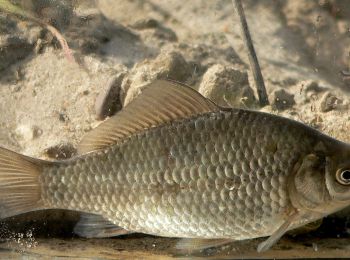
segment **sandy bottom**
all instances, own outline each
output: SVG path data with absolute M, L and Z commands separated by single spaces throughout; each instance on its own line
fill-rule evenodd
M 272 249 L 264 253 L 257 253 L 255 249 L 260 240 L 247 242 L 240 242 L 217 249 L 209 249 L 204 252 L 197 252 L 192 254 L 175 252 L 172 248 L 176 242 L 176 239 L 171 239 L 147 237 L 138 237 L 140 238 L 108 239 L 36 239 L 35 244 L 30 249 L 28 245 L 22 246 L 23 241 L 15 242 L 9 242 L 0 244 L 0 255 L 1 259 L 14 259 L 24 257 L 21 259 L 47 259 L 56 257 L 59 259 L 63 258 L 74 259 L 180 259 L 200 259 L 205 256 L 208 259 L 270 259 L 279 258 L 283 259 L 308 258 L 349 258 L 349 239 L 326 239 L 320 240 L 315 238 L 303 239 L 296 241 L 288 239 L 283 239 Z

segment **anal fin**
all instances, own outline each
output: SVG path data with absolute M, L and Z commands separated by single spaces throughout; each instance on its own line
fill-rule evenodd
M 99 215 L 83 213 L 80 219 L 76 225 L 73 232 L 82 237 L 91 238 L 100 238 L 117 236 L 129 234 L 134 232 L 128 231 L 114 224 L 108 220 Z

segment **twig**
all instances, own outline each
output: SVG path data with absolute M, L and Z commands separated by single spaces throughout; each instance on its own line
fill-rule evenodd
M 0 0 L 0 10 L 2 10 L 8 13 L 18 16 L 20 16 L 26 19 L 39 24 L 41 26 L 45 28 L 53 34 L 57 39 L 60 44 L 63 51 L 68 60 L 75 62 L 76 62 L 71 50 L 69 47 L 67 42 L 63 36 L 56 28 L 49 24 L 41 20 L 30 13 L 24 10 L 13 4 L 7 0 Z
M 348 71 L 342 70 L 341 73 L 343 76 L 350 76 L 350 71 Z
M 248 56 L 255 83 L 257 90 L 260 105 L 265 106 L 269 104 L 269 102 L 265 86 L 264 81 L 256 54 L 251 38 L 248 26 L 242 5 L 241 0 L 232 0 L 233 5 L 236 10 L 240 20 L 240 24 L 242 36 L 248 52 Z
M 44 24 L 46 25 L 46 29 L 50 31 L 57 39 L 60 44 L 63 51 L 68 60 L 73 61 L 71 62 L 76 62 L 71 50 L 67 42 L 61 33 L 54 27 L 48 24 Z

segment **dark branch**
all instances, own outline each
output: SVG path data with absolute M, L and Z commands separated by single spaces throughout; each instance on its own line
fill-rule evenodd
M 248 26 L 242 5 L 241 0 L 232 0 L 234 6 L 236 10 L 239 17 L 242 36 L 246 47 L 248 51 L 248 55 L 250 64 L 254 79 L 257 90 L 260 106 L 264 106 L 269 104 L 269 102 L 265 86 L 264 81 L 256 54 L 251 38 Z

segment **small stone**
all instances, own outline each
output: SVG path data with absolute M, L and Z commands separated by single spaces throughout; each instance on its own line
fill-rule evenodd
M 304 104 L 315 100 L 319 98 L 319 95 L 327 90 L 326 88 L 322 87 L 319 86 L 318 82 L 311 80 L 307 80 L 305 81 L 301 81 L 298 85 L 300 90 L 298 94 L 296 96 L 298 103 L 300 103 Z
M 20 125 L 16 128 L 15 132 L 18 138 L 23 140 L 26 141 L 30 141 L 42 135 L 43 131 L 37 126 L 24 125 Z
M 62 142 L 45 150 L 45 154 L 50 158 L 61 160 L 62 159 L 67 159 L 72 157 L 77 154 L 77 151 L 75 147 L 70 143 L 68 143 Z
M 153 60 L 147 60 L 143 62 L 136 64 L 128 76 L 124 78 L 121 89 L 121 95 L 120 99 L 124 106 L 131 102 L 134 98 L 140 94 L 142 89 L 149 83 L 157 79 L 170 79 L 181 82 L 185 82 L 191 75 L 191 67 L 180 53 L 173 51 L 168 52 L 162 52 Z
M 246 72 L 242 72 L 233 68 L 233 67 L 216 64 L 209 68 L 204 75 L 201 83 L 198 90 L 201 94 L 210 99 L 217 104 L 222 106 L 241 107 L 249 107 L 256 103 L 256 101 L 253 90 L 249 87 L 248 76 Z
M 148 81 L 145 81 L 145 79 L 141 80 L 138 78 L 133 81 L 129 80 L 123 81 L 122 88 L 123 93 L 121 96 L 121 101 L 123 104 L 123 106 L 125 106 L 131 102 L 133 100 L 140 94 L 142 89 L 147 85 Z
M 65 122 L 69 121 L 69 117 L 68 116 L 65 112 L 61 111 L 62 112 L 58 112 L 58 117 L 59 121 L 64 122 Z
M 43 131 L 42 129 L 37 126 L 33 126 L 32 128 L 33 134 L 33 139 L 36 138 L 40 137 L 42 135 Z
M 324 88 L 320 87 L 318 83 L 318 82 L 310 80 L 306 81 L 302 81 L 300 84 L 305 92 L 314 92 L 318 93 L 324 91 Z
M 110 79 L 107 84 L 107 88 L 99 94 L 95 102 L 95 109 L 96 115 L 98 120 L 102 120 L 109 116 L 110 116 L 114 115 L 117 111 L 121 109 L 122 106 L 120 102 L 120 91 L 122 82 L 126 74 L 126 72 L 121 72 L 116 75 L 110 78 Z
M 184 58 L 179 52 L 171 51 L 169 52 L 161 52 L 157 57 L 151 64 L 151 69 L 157 73 L 157 78 L 164 78 L 176 80 L 182 82 L 184 82 L 187 78 L 191 76 L 191 73 L 189 65 Z
M 157 20 L 150 18 L 146 19 L 142 19 L 137 21 L 133 24 L 130 25 L 130 27 L 134 29 L 141 30 L 153 28 L 155 28 L 159 26 L 159 22 Z
M 342 104 L 342 100 L 338 99 L 336 96 L 329 92 L 326 92 L 322 97 L 320 101 L 320 111 L 323 112 L 328 112 L 335 109 L 338 106 Z
M 42 40 L 40 38 L 43 33 L 43 29 L 44 30 L 41 26 L 33 26 L 31 27 L 26 27 L 26 30 L 25 28 L 24 32 L 29 43 L 32 44 L 36 45 L 38 44 L 44 44 Z M 39 43 L 38 42 L 39 40 Z
M 272 103 L 272 107 L 278 110 L 284 110 L 290 108 L 294 105 L 295 105 L 294 95 L 289 93 L 283 89 L 278 89 L 272 93 L 272 99 L 271 97 Z
M 152 35 L 157 38 L 162 40 L 173 41 L 177 41 L 177 36 L 175 32 L 169 28 L 164 26 L 156 20 L 151 18 L 152 19 L 142 19 L 138 21 L 131 25 L 129 26 L 132 28 L 140 31 L 147 30 L 147 32 L 148 36 L 144 35 L 145 37 L 149 37 L 149 35 Z

